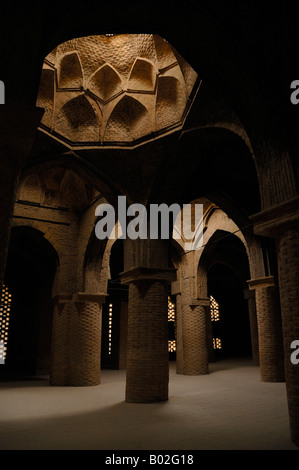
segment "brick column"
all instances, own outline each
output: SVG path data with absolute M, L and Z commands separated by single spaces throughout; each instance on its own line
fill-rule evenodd
M 183 337 L 184 359 L 184 363 L 183 374 L 188 375 L 200 375 L 209 373 L 208 362 L 207 333 L 207 322 L 206 318 L 207 312 L 207 308 L 210 304 L 210 300 L 208 299 L 196 299 L 185 305 L 183 313 Z
M 257 319 L 256 306 L 255 291 L 246 289 L 244 292 L 244 297 L 248 303 L 248 307 L 250 327 L 251 338 L 252 356 L 252 361 L 254 365 L 259 366 L 259 349 L 258 328 Z
M 52 357 L 50 383 L 54 385 L 86 386 L 97 385 L 100 383 L 101 373 L 101 348 L 102 314 L 102 304 L 104 303 L 106 296 L 99 294 L 78 293 L 73 295 L 57 296 L 54 310 L 52 344 Z
M 127 366 L 126 383 L 126 402 L 154 402 L 163 401 L 168 399 L 168 370 L 169 366 L 168 349 L 168 330 L 167 307 L 168 297 L 167 282 L 149 279 L 131 281 L 129 287 L 129 307 L 128 330 Z
M 291 360 L 291 355 L 293 351 L 290 346 L 294 340 L 299 340 L 299 267 L 299 198 L 298 196 L 291 200 L 278 205 L 253 216 L 254 228 L 256 234 L 263 236 L 274 237 L 276 241 L 276 245 L 278 268 L 278 278 L 280 295 L 283 337 L 286 387 L 288 404 L 291 436 L 294 443 L 299 447 L 299 364 L 293 364 Z
M 65 386 L 69 385 L 70 365 L 70 358 L 69 354 L 70 348 L 70 324 L 74 306 L 72 303 L 72 295 L 66 294 L 61 294 L 53 297 L 53 316 L 52 333 L 51 354 L 50 377 L 50 384 L 56 386 Z
M 164 401 L 168 399 L 169 364 L 168 343 L 168 283 L 175 279 L 175 270 L 168 268 L 168 244 L 159 240 L 125 240 L 124 247 L 125 272 L 121 274 L 122 283 L 129 285 L 128 326 L 126 379 L 126 402 L 145 403 Z
M 88 386 L 100 384 L 101 378 L 101 344 L 102 322 L 102 305 L 105 301 L 106 295 L 82 293 L 78 293 L 74 295 L 72 300 L 76 308 L 72 317 L 71 325 L 70 340 L 70 385 L 75 386 Z
M 285 381 L 284 368 L 282 330 L 279 291 L 274 282 L 274 278 L 270 276 L 263 278 L 249 281 L 249 290 L 255 290 L 258 329 L 259 345 L 259 358 L 261 377 L 264 382 L 281 382 Z
M 280 292 L 283 327 L 285 358 L 285 368 L 287 392 L 290 420 L 291 435 L 294 443 L 299 447 L 299 364 L 293 364 L 290 357 L 292 352 L 291 345 L 294 340 L 299 340 L 299 222 L 289 225 L 278 231 L 276 240 L 277 246 Z
M 41 119 L 43 112 L 40 108 L 32 108 L 16 107 L 5 105 L 0 105 L 0 202 L 1 200 L 0 209 L 0 289 L 3 282 L 5 272 L 9 239 L 14 207 L 18 186 L 20 173 L 33 144 L 37 127 Z

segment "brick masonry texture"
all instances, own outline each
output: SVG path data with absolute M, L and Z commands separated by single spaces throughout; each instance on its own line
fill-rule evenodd
M 267 381 L 284 381 L 284 370 L 283 349 L 279 295 L 278 288 L 275 286 L 270 286 L 261 288 L 255 290 L 259 335 L 259 343 L 260 367 L 262 380 Z
M 209 370 L 208 367 L 207 333 L 206 324 L 206 311 L 204 306 L 185 306 L 183 313 L 183 336 L 184 358 L 184 364 L 183 373 L 186 375 L 192 375 L 207 374 Z
M 129 292 L 128 333 L 127 358 L 126 401 L 131 402 L 147 402 L 164 401 L 168 399 L 168 326 L 167 308 L 168 304 L 167 287 L 167 283 L 163 281 L 142 280 L 130 283 Z
M 286 380 L 292 438 L 299 447 L 299 391 L 298 366 L 290 363 L 290 343 L 299 337 L 298 303 L 298 227 L 290 223 L 298 214 L 298 145 L 295 115 L 288 112 L 289 101 L 282 90 L 275 95 L 265 92 L 266 78 L 272 76 L 274 89 L 285 81 L 284 27 L 295 15 L 282 24 L 280 12 L 271 9 L 267 29 L 268 41 L 264 41 L 264 21 L 255 22 L 255 9 L 244 3 L 237 13 L 243 21 L 234 21 L 234 12 L 220 2 L 197 13 L 192 2 L 183 9 L 173 8 L 169 17 L 168 6 L 157 2 L 157 8 L 137 8 L 128 2 L 125 9 L 114 7 L 112 18 L 104 4 L 71 11 L 71 22 L 58 11 L 54 29 L 47 8 L 22 10 L 22 15 L 3 15 L 2 42 L 6 44 L 2 57 L 3 81 L 7 81 L 7 103 L 0 108 L 0 284 L 4 278 L 11 226 L 15 230 L 26 227 L 40 232 L 57 253 L 57 267 L 53 290 L 53 317 L 51 383 L 57 385 L 92 385 L 100 382 L 101 305 L 93 302 L 73 302 L 75 294 L 105 294 L 110 276 L 110 253 L 113 245 L 98 242 L 92 235 L 94 228 L 94 205 L 99 201 L 116 201 L 118 194 L 127 195 L 130 202 L 160 202 L 181 200 L 185 202 L 203 195 L 209 208 L 204 229 L 207 244 L 194 256 L 176 247 L 177 291 L 177 373 L 207 374 L 208 352 L 206 342 L 205 308 L 195 301 L 208 296 L 207 269 L 218 261 L 230 266 L 235 260 L 230 255 L 213 258 L 213 250 L 218 243 L 217 230 L 230 237 L 234 234 L 245 247 L 249 269 L 247 280 L 260 279 L 270 274 L 277 279 L 277 287 L 256 288 L 256 308 L 250 307 L 252 344 L 259 361 L 262 379 L 269 381 Z M 167 309 L 167 282 L 144 279 L 130 283 L 127 388 L 127 401 L 160 401 L 168 398 Z M 96 17 L 104 23 L 122 25 L 124 14 L 126 28 L 157 25 L 157 11 L 164 20 L 160 24 L 167 40 L 155 34 L 86 36 L 80 39 L 82 32 L 93 34 Z M 167 265 L 173 258 L 153 247 L 148 252 L 142 249 L 136 265 L 132 256 L 132 268 Z M 254 215 L 258 215 L 271 230 L 258 232 Z M 39 349 L 44 368 L 50 362 L 45 350 Z M 268 58 L 264 62 L 256 52 L 259 45 Z M 45 327 L 39 339 L 50 338 L 50 332 Z M 246 28 L 254 33 L 254 48 L 251 35 L 245 34 Z M 285 211 L 285 203 L 291 203 L 292 211 Z M 286 223 L 283 229 L 278 229 L 283 217 Z M 196 71 L 204 76 L 200 85 Z M 289 40 L 289 47 L 295 47 L 296 41 Z M 10 65 L 17 56 L 17 67 Z M 172 37 L 177 49 L 169 44 Z M 270 219 L 277 209 L 276 220 Z M 177 17 L 179 28 L 173 22 Z
M 299 245 L 298 224 L 290 224 L 290 226 L 280 231 L 277 240 L 278 265 L 280 284 L 280 292 L 282 311 L 283 332 L 285 355 L 285 368 L 287 384 L 287 391 L 290 413 L 290 424 L 293 441 L 299 445 L 299 380 L 298 365 L 291 364 L 290 355 L 292 350 L 290 348 L 291 342 L 295 339 L 299 340 L 299 313 L 298 309 L 299 301 L 298 276 L 299 272 Z

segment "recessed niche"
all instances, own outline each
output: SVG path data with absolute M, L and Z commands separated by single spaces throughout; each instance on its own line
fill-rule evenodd
M 138 58 L 135 62 L 132 68 L 130 76 L 128 85 L 128 89 L 132 90 L 145 91 L 153 91 L 155 87 L 155 82 L 156 76 L 153 65 L 149 61 Z
M 86 140 L 95 141 L 99 141 L 99 121 L 94 109 L 88 100 L 83 94 L 66 103 L 58 114 L 55 124 L 55 130 L 73 141 L 82 141 Z
M 72 52 L 65 55 L 61 60 L 59 70 L 59 81 L 58 79 L 59 88 L 67 88 L 76 89 L 80 88 L 83 84 L 83 77 L 82 70 L 78 54 L 76 52 Z
M 92 76 L 88 84 L 90 91 L 96 95 L 104 101 L 107 101 L 115 95 L 122 91 L 121 79 L 117 73 L 112 67 L 107 64 L 105 64 Z
M 113 111 L 107 124 L 104 137 L 105 141 L 130 141 L 139 138 L 143 135 L 148 132 L 148 111 L 140 102 L 130 96 L 126 95 L 118 102 Z

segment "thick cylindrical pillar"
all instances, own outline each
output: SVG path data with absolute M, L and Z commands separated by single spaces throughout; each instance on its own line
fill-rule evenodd
M 102 304 L 105 299 L 106 295 L 95 295 L 83 293 L 78 293 L 73 295 L 60 295 L 55 298 L 53 317 L 52 346 L 50 376 L 50 384 L 58 386 L 86 386 L 97 385 L 100 383 L 101 371 L 101 342 L 102 320 Z
M 292 199 L 284 202 L 274 207 L 252 216 L 255 234 L 275 238 L 278 269 L 278 281 L 280 298 L 284 353 L 285 377 L 289 414 L 291 437 L 294 443 L 299 447 L 299 372 L 298 353 L 293 349 L 294 341 L 299 341 L 299 291 L 298 287 L 299 269 L 299 195 Z
M 70 338 L 70 369 L 69 384 L 73 386 L 90 386 L 100 384 L 101 378 L 101 344 L 102 322 L 102 304 L 106 296 L 92 295 L 85 293 L 79 293 L 73 296 L 73 301 L 76 308 L 73 312 L 71 321 Z
M 255 290 L 247 290 L 244 292 L 244 296 L 248 303 L 248 308 L 250 327 L 251 342 L 252 356 L 252 362 L 254 366 L 259 366 L 259 348 L 258 329 L 257 318 L 256 307 Z
M 144 403 L 164 401 L 168 399 L 169 363 L 168 348 L 168 319 L 167 315 L 168 295 L 167 282 L 148 279 L 144 279 L 131 282 L 129 286 L 128 338 L 127 349 L 126 392 L 126 402 Z
M 255 289 L 256 306 L 258 327 L 259 345 L 259 361 L 260 365 L 261 379 L 266 382 L 282 382 L 285 380 L 284 367 L 284 359 L 282 333 L 282 327 L 279 292 L 278 288 L 274 283 L 273 277 L 249 281 L 250 289 Z
M 208 361 L 207 336 L 206 313 L 206 305 L 198 303 L 194 303 L 190 305 L 185 305 L 183 316 L 183 336 L 184 358 L 184 366 L 183 373 L 186 375 L 196 375 L 209 374 Z
M 51 354 L 50 377 L 50 384 L 54 386 L 65 386 L 69 385 L 70 363 L 70 328 L 71 318 L 73 314 L 74 306 L 72 302 L 72 295 L 57 295 L 53 300 L 53 314 L 52 333 Z
M 277 232 L 276 245 L 277 243 L 278 266 L 279 280 L 281 307 L 285 356 L 285 364 L 286 386 L 289 411 L 291 435 L 294 443 L 299 446 L 299 365 L 298 361 L 291 360 L 291 356 L 294 351 L 292 348 L 292 343 L 299 340 L 299 287 L 298 283 L 299 271 L 299 222 L 287 224 L 282 230 Z
M 125 239 L 124 246 L 124 271 L 121 275 L 122 283 L 129 285 L 127 354 L 126 377 L 126 401 L 133 403 L 147 403 L 164 401 L 168 399 L 169 366 L 168 339 L 168 285 L 177 278 L 174 268 L 168 268 L 168 240 L 135 239 L 137 240 Z

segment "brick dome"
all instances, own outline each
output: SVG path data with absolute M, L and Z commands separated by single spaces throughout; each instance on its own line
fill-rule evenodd
M 45 110 L 41 125 L 44 131 L 72 145 L 131 145 L 180 128 L 183 123 L 199 81 L 197 74 L 191 67 L 169 43 L 158 35 L 146 34 L 122 34 L 120 35 L 104 35 L 84 37 L 67 41 L 60 45 L 46 57 L 43 66 L 37 104 Z

